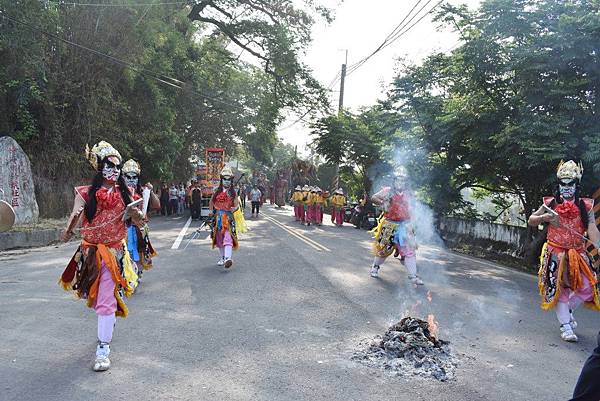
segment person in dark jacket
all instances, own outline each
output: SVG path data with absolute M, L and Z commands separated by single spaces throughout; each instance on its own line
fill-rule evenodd
M 598 345 L 591 355 L 585 363 L 581 372 L 573 394 L 573 398 L 569 401 L 600 401 L 600 332 L 598 335 Z

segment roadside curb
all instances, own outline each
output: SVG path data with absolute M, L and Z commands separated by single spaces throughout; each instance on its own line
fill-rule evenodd
M 0 251 L 23 248 L 40 247 L 50 245 L 59 241 L 62 231 L 63 230 L 55 228 L 56 229 L 49 229 L 33 231 L 19 231 L 0 233 Z

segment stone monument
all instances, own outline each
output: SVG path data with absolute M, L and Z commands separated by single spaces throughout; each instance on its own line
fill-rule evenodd
M 30 162 L 28 157 L 16 141 L 7 135 L 0 138 L 0 190 L 0 198 L 9 203 L 13 208 L 16 215 L 16 224 L 27 224 L 36 223 L 39 218 L 39 209 L 36 199 Z

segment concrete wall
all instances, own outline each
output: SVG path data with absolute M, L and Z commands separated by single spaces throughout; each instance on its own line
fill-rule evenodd
M 449 217 L 444 217 L 439 220 L 439 229 L 443 239 L 451 245 L 459 247 L 462 245 L 479 248 L 486 251 L 508 255 L 514 257 L 518 257 L 522 256 L 526 241 L 527 229 L 523 227 L 505 225 L 476 220 L 465 219 Z
M 11 231 L 3 233 L 0 233 L 0 251 L 22 248 L 46 246 L 58 242 L 62 233 L 62 229 L 45 229 L 47 230 L 29 231 Z

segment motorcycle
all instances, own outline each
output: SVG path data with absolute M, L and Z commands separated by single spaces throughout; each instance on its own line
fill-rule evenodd
M 374 228 L 377 224 L 376 211 L 373 205 L 370 202 L 365 206 L 358 204 L 354 208 L 350 222 L 354 225 L 356 229 L 366 229 L 370 230 Z
M 346 223 L 350 223 L 353 215 L 353 212 L 355 208 L 357 205 L 358 204 L 354 202 L 347 205 L 343 208 L 344 212 L 344 222 Z

